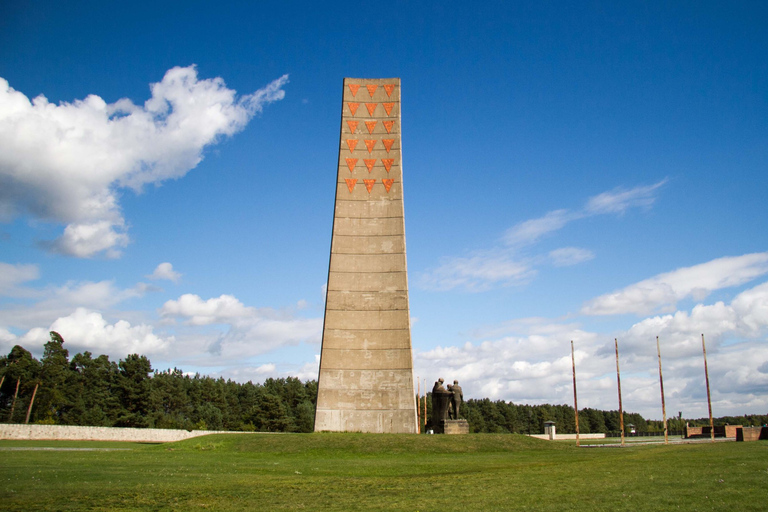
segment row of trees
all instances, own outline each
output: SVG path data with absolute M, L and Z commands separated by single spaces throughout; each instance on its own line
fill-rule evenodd
M 314 425 L 314 411 L 318 384 L 314 380 L 303 383 L 297 378 L 267 379 L 264 384 L 242 383 L 198 375 L 190 376 L 177 369 L 155 372 L 146 356 L 134 354 L 114 363 L 105 354 L 94 358 L 90 352 L 78 353 L 71 360 L 59 333 L 51 332 L 51 340 L 45 344 L 43 358 L 39 361 L 21 346 L 14 346 L 8 356 L 0 359 L 0 418 L 6 422 L 76 425 L 226 430 L 248 430 L 286 432 L 312 432 Z
M 113 363 L 105 354 L 94 358 L 90 352 L 79 353 L 71 358 L 59 333 L 51 332 L 40 362 L 21 346 L 15 346 L 6 357 L 0 357 L 0 421 L 19 423 L 25 422 L 70 425 L 145 427 L 180 429 L 240 430 L 284 432 L 312 432 L 314 425 L 314 414 L 317 395 L 317 380 L 302 382 L 296 378 L 267 379 L 263 384 L 242 383 L 198 375 L 186 375 L 180 370 L 154 371 L 147 357 L 135 354 Z M 535 434 L 543 433 L 545 421 L 555 421 L 559 433 L 575 433 L 574 409 L 567 405 L 525 405 L 486 399 L 469 399 L 461 408 L 461 416 L 469 421 L 471 432 Z M 580 433 L 615 432 L 619 430 L 619 412 L 586 408 L 579 411 Z M 633 424 L 637 432 L 662 432 L 663 424 L 659 421 L 648 421 L 636 413 L 624 413 L 625 425 Z M 768 416 L 721 417 L 716 424 L 758 425 L 768 423 Z M 669 431 L 681 431 L 684 425 L 681 419 L 675 418 L 669 421 Z M 431 399 L 427 393 L 427 417 L 431 417 Z M 708 425 L 708 419 L 700 419 L 695 424 Z
M 575 416 L 573 407 L 566 405 L 532 405 L 516 404 L 499 400 L 494 402 L 486 398 L 478 400 L 471 399 L 463 406 L 462 415 L 469 421 L 471 432 L 500 433 L 538 434 L 544 433 L 544 422 L 554 421 L 559 433 L 575 433 Z M 619 410 L 608 411 L 586 408 L 579 411 L 579 427 L 581 433 L 602 433 L 620 430 Z M 634 424 L 637 432 L 651 431 L 650 423 L 639 414 L 624 412 L 624 425 Z

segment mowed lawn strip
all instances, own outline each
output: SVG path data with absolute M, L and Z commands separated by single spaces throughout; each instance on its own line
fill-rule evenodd
M 419 436 L 405 435 L 328 434 L 263 435 L 212 435 L 176 443 L 153 445 L 125 443 L 31 442 L 0 441 L 0 510 L 461 510 L 637 510 L 765 510 L 768 485 L 768 443 L 729 443 L 590 449 L 514 435 Z M 132 448 L 116 451 L 7 451 L 2 448 L 22 446 Z

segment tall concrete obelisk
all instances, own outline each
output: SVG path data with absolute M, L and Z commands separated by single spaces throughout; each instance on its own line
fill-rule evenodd
M 401 155 L 400 79 L 357 79 L 345 78 L 343 86 L 343 103 L 335 206 L 315 422 L 315 431 L 333 431 L 391 433 L 417 433 L 406 263 Z

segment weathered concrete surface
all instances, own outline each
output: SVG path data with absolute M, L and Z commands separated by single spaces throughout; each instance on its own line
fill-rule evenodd
M 387 433 L 417 433 L 417 427 L 409 312 L 403 204 L 400 122 L 400 79 L 356 79 L 346 78 L 344 84 L 335 207 L 315 425 L 315 431 L 353 431 Z

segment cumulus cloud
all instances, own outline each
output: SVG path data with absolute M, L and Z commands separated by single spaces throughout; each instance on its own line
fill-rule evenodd
M 182 177 L 201 161 L 206 147 L 238 132 L 267 104 L 283 98 L 287 75 L 281 77 L 254 93 L 238 97 L 234 90 L 228 89 L 221 78 L 199 79 L 194 66 L 170 68 L 160 82 L 151 85 L 151 97 L 142 105 L 136 105 L 128 98 L 109 104 L 95 94 L 71 103 L 52 104 L 42 95 L 31 100 L 0 77 L 0 220 L 7 221 L 18 215 L 28 215 L 36 219 L 66 224 L 63 235 L 44 244 L 50 250 L 77 257 L 90 257 L 101 253 L 114 258 L 129 241 L 118 199 L 120 189 L 128 188 L 138 192 L 145 185 Z
M 206 350 L 211 354 L 225 359 L 249 357 L 267 352 L 283 346 L 297 345 L 302 342 L 319 343 L 322 329 L 322 318 L 299 318 L 287 311 L 280 311 L 269 308 L 255 308 L 246 306 L 231 294 L 205 300 L 194 294 L 184 294 L 177 300 L 167 301 L 159 311 L 161 316 L 166 319 L 180 319 L 188 325 L 204 326 L 209 325 L 218 325 L 225 326 L 226 330 L 217 336 L 214 341 L 208 340 Z
M 583 306 L 581 312 L 587 315 L 607 315 L 633 313 L 644 315 L 659 312 L 673 311 L 678 301 L 687 298 L 702 300 L 713 291 L 743 284 L 768 273 L 768 252 L 732 257 L 723 257 L 701 264 L 664 273 L 631 285 L 623 289 L 592 299 Z
M 423 288 L 442 291 L 460 288 L 470 291 L 483 291 L 498 286 L 508 286 L 524 284 L 536 276 L 538 267 L 545 264 L 561 267 L 575 265 L 595 258 L 594 252 L 584 248 L 568 247 L 557 249 L 545 255 L 529 255 L 531 247 L 548 235 L 552 235 L 574 221 L 598 215 L 614 214 L 619 215 L 632 208 L 649 208 L 655 201 L 655 194 L 668 180 L 664 179 L 652 185 L 635 187 L 627 190 L 619 188 L 591 197 L 580 210 L 559 209 L 548 212 L 544 216 L 523 221 L 508 229 L 501 238 L 499 247 L 475 251 L 468 256 L 442 258 L 438 266 L 423 273 L 417 281 Z
M 40 288 L 22 285 L 0 286 L 0 296 L 25 299 L 4 304 L 0 311 L 0 325 L 20 329 L 29 329 L 43 325 L 48 325 L 56 319 L 68 315 L 77 307 L 98 309 L 109 308 L 127 300 L 140 298 L 159 289 L 151 285 L 140 282 L 128 288 L 119 288 L 113 280 L 96 282 L 86 281 L 69 281 L 61 285 L 50 285 Z M 9 270 L 5 277 L 7 283 L 20 283 L 39 274 L 36 265 L 8 265 L 0 264 L 0 270 Z
M 111 325 L 99 312 L 80 307 L 76 309 L 72 314 L 58 319 L 52 323 L 48 329 L 34 328 L 20 338 L 20 343 L 26 347 L 39 347 L 49 340 L 49 331 L 59 332 L 64 339 L 67 347 L 72 351 L 79 352 L 87 350 L 99 354 L 104 353 L 118 357 L 123 357 L 127 354 L 136 353 L 148 355 L 164 352 L 173 341 L 173 337 L 162 338 L 153 332 L 153 327 L 145 324 L 132 326 L 128 321 L 120 320 Z
M 15 335 L 8 330 L 4 328 L 0 327 L 0 345 L 6 346 L 7 345 L 9 346 L 13 344 L 17 338 Z
M 163 262 L 157 266 L 152 274 L 145 276 L 149 279 L 156 280 L 168 280 L 173 282 L 177 282 L 181 278 L 181 274 L 175 271 L 171 263 L 167 262 Z

